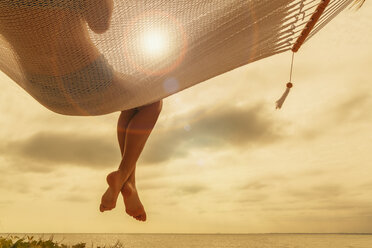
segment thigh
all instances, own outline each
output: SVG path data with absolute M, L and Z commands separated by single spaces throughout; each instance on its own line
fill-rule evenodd
M 132 109 L 121 111 L 120 118 L 122 121 L 129 122 L 138 111 L 137 108 L 134 108 Z
M 162 100 L 159 100 L 159 101 L 145 105 L 138 107 L 136 109 L 141 111 L 142 110 L 146 110 L 155 111 L 160 113 L 162 108 Z

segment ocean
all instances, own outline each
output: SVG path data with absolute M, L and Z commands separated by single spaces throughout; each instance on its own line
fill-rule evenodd
M 109 247 L 114 245 L 119 241 L 124 248 L 372 248 L 372 234 L 26 234 L 29 235 L 33 235 L 37 238 L 42 237 L 45 241 L 53 236 L 53 241 L 68 245 L 73 245 L 81 242 L 86 243 L 86 247 L 91 247 L 104 246 Z M 0 236 L 5 237 L 10 234 L 0 234 Z M 17 234 L 22 238 L 25 234 Z

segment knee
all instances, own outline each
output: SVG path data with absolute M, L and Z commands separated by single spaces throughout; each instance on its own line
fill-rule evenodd
M 83 13 L 83 14 L 88 25 L 91 29 L 93 31 L 96 33 L 101 34 L 107 31 L 108 30 L 110 25 L 113 8 L 113 0 L 91 0 Z
M 151 104 L 151 105 L 154 109 L 154 111 L 156 111 L 159 115 L 162 109 L 163 103 L 163 102 L 164 101 L 160 100 L 156 102 Z
M 159 115 L 162 109 L 162 100 L 159 100 L 159 101 L 149 104 L 141 106 L 142 107 L 137 107 L 138 112 L 139 111 L 143 110 L 150 111 L 152 113 Z
M 159 107 L 159 112 L 161 112 L 163 105 L 163 100 L 162 99 L 158 102 L 159 106 L 158 109 Z

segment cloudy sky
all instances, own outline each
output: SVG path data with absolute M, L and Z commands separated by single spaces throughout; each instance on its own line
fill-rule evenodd
M 44 108 L 5 75 L 0 74 L 0 232 L 178 232 L 206 233 L 287 232 L 372 232 L 372 154 L 370 149 L 372 142 L 372 86 L 371 82 L 372 50 L 372 4 L 368 1 L 359 12 L 347 10 L 304 45 L 296 56 L 293 80 L 295 85 L 281 111 L 275 110 L 274 102 L 282 94 L 287 81 L 291 53 L 277 55 L 243 67 L 198 85 L 165 99 L 162 114 L 138 164 L 137 181 L 140 196 L 148 214 L 148 222 L 140 223 L 126 215 L 120 198 L 116 210 L 102 214 L 98 211 L 101 195 L 106 190 L 105 175 L 118 167 L 120 155 L 116 137 L 116 124 L 118 113 L 96 117 L 73 117 L 58 115 Z

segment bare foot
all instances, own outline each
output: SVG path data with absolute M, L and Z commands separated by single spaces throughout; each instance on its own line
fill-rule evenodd
M 123 187 L 121 191 L 122 195 L 124 199 L 124 203 L 126 208 L 126 213 L 136 219 L 140 221 L 146 221 L 146 213 L 142 204 L 139 198 L 136 187 L 135 186 L 132 182 L 127 181 Z
M 103 195 L 101 200 L 100 209 L 101 213 L 102 212 L 114 209 L 112 208 L 115 208 L 117 199 L 123 184 L 120 173 L 119 171 L 115 171 L 113 172 L 109 173 L 106 179 L 109 186 L 105 193 Z

